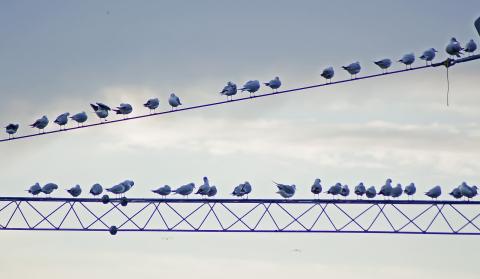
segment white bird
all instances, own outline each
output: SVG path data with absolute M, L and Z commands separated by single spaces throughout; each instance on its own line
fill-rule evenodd
M 264 83 L 265 85 L 269 87 L 270 87 L 275 93 L 277 89 L 281 87 L 282 84 L 278 76 L 276 76 L 276 77 L 268 82 Z
M 49 121 L 47 117 L 47 116 L 43 115 L 40 119 L 37 119 L 34 123 L 30 125 L 31 127 L 39 129 L 39 133 L 41 129 L 43 132 L 44 130 L 44 128 L 48 125 Z
M 93 185 L 92 186 L 89 192 L 91 194 L 94 196 L 98 196 L 99 195 L 103 192 L 103 187 L 99 184 L 97 183 Z
M 350 189 L 349 189 L 348 185 L 343 185 L 341 189 L 340 195 L 346 198 L 349 194 L 350 193 Z
M 68 112 L 64 113 L 60 115 L 55 119 L 54 123 L 58 124 L 60 127 L 60 129 L 68 123 L 68 118 L 70 114 L 71 113 Z
M 181 186 L 171 192 L 185 196 L 186 196 L 190 195 L 193 191 L 195 187 L 195 185 L 194 183 L 191 183 Z
M 179 97 L 177 96 L 173 93 L 171 93 L 171 94 L 168 101 L 170 105 L 172 108 L 172 110 L 177 107 L 183 104 L 180 101 Z
M 204 183 L 200 186 L 195 194 L 200 194 L 202 196 L 207 196 L 210 190 L 210 186 L 209 181 L 207 177 L 203 177 L 203 179 Z
M 233 95 L 236 95 L 237 91 L 237 87 L 235 83 L 229 81 L 227 84 L 220 93 L 222 95 L 228 96 L 227 97 L 227 101 L 229 98 L 233 99 Z
M 374 186 L 372 186 L 367 189 L 365 195 L 366 193 L 367 198 L 375 198 L 375 197 L 377 194 L 376 190 Z
M 457 38 L 452 37 L 450 40 L 449 44 L 446 47 L 446 52 L 451 56 L 461 57 L 462 52 L 461 52 L 463 49 L 460 44 L 456 39 Z
M 157 98 L 154 98 L 147 100 L 148 101 L 144 104 L 143 105 L 144 107 L 149 108 L 150 112 L 153 110 L 154 112 L 159 106 L 159 99 Z
M 326 82 L 330 81 L 331 83 L 332 77 L 333 79 L 335 72 L 334 74 L 334 70 L 333 67 L 328 67 L 324 69 L 321 74 L 322 77 L 325 78 Z
M 354 189 L 354 193 L 358 196 L 363 196 L 366 192 L 366 188 L 363 183 L 364 182 L 360 182 Z
M 212 197 L 216 195 L 217 194 L 217 190 L 216 186 L 211 186 L 207 195 L 208 197 Z
M 152 192 L 160 195 L 164 197 L 165 197 L 171 193 L 171 187 L 169 185 L 165 185 L 163 186 L 162 186 L 155 190 L 152 190 Z
M 398 62 L 405 64 L 406 68 L 407 70 L 409 65 L 411 69 L 411 65 L 414 63 L 415 59 L 414 53 L 407 53 L 409 54 L 405 54 Z
M 434 199 L 438 198 L 441 194 L 441 187 L 437 185 L 438 186 L 435 186 L 431 189 L 429 191 L 425 192 L 425 196 L 426 195 L 431 198 Z
M 397 184 L 396 186 L 392 188 L 391 194 L 392 198 L 396 198 L 401 196 L 403 192 L 402 186 L 401 184 Z
M 348 72 L 351 76 L 351 78 L 356 78 L 356 75 L 361 71 L 361 67 L 359 62 L 355 62 L 346 66 L 342 66 L 342 68 Z
M 120 114 L 125 116 L 124 117 L 129 114 L 133 111 L 133 109 L 131 105 L 127 103 L 122 103 L 115 109 L 112 110 L 116 112 L 116 114 Z
M 407 196 L 408 197 L 413 196 L 416 192 L 416 188 L 414 183 L 411 183 L 405 187 L 404 192 Z
M 102 103 L 98 103 L 98 102 L 95 104 L 90 104 L 92 108 L 96 114 L 100 119 L 105 119 L 103 120 L 107 121 L 106 119 L 108 116 L 111 109 L 110 107 Z
M 88 117 L 86 113 L 83 111 L 81 112 L 76 114 L 70 117 L 72 120 L 76 121 L 78 126 L 83 123 L 87 121 Z
M 80 184 L 79 186 L 78 184 L 73 187 L 69 189 L 66 189 L 68 193 L 74 197 L 78 197 L 81 194 L 82 190 L 80 186 Z
M 325 193 L 330 194 L 333 196 L 337 195 L 341 193 L 342 187 L 341 183 L 336 183 L 335 185 L 331 186 L 327 192 Z
M 474 54 L 475 50 L 476 52 L 477 46 L 474 40 L 472 38 L 465 46 L 464 51 L 469 53 L 470 54 Z
M 47 195 L 51 194 L 54 190 L 58 189 L 58 185 L 54 183 L 49 183 L 45 184 L 42 188 L 41 192 Z
M 287 198 L 292 198 L 296 191 L 296 185 L 293 184 L 291 185 L 276 183 L 278 182 L 273 181 L 273 183 L 277 186 L 278 190 L 276 193 L 280 194 L 282 197 Z
M 392 190 L 393 189 L 392 184 L 391 186 L 392 181 L 389 177 L 386 181 L 385 185 L 382 186 L 380 192 L 379 190 L 378 195 L 382 195 L 386 197 L 391 196 Z
M 454 197 L 455 199 L 459 199 L 463 196 L 461 191 L 459 187 L 457 187 L 455 188 L 448 194 Z
M 435 58 L 437 50 L 433 48 L 428 48 L 430 49 L 425 50 L 421 56 L 419 58 L 423 60 L 425 60 L 427 66 L 429 61 L 430 63 Z
M 317 178 L 314 182 L 312 186 L 311 187 L 311 191 L 314 195 L 318 195 L 322 192 L 321 179 Z
M 6 132 L 9 136 L 9 140 L 11 137 L 15 137 L 13 135 L 18 131 L 19 125 L 20 124 L 8 124 L 5 128 L 6 130 Z
M 38 182 L 33 185 L 27 190 L 26 191 L 34 196 L 35 196 L 42 192 L 42 188 Z
M 385 74 L 390 66 L 391 66 L 392 62 L 390 59 L 387 58 L 385 59 L 380 60 L 373 62 L 382 69 Z
M 250 93 L 250 96 L 259 90 L 260 86 L 260 82 L 257 80 L 249 80 L 244 84 L 243 88 L 239 89 L 243 92 L 246 91 Z

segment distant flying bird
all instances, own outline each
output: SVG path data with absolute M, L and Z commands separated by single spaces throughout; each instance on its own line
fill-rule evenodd
M 376 190 L 374 186 L 372 186 L 367 189 L 365 195 L 366 193 L 367 198 L 375 198 L 375 197 L 377 194 Z
M 78 184 L 73 187 L 69 189 L 67 189 L 67 192 L 71 195 L 73 196 L 71 197 L 78 197 L 81 193 L 82 191 L 80 185 L 79 186 Z
M 9 135 L 9 139 L 15 136 L 12 136 L 18 131 L 19 125 L 20 124 L 9 124 L 4 128 L 6 129 L 6 133 Z
M 426 195 L 431 198 L 433 199 L 437 199 L 441 194 L 441 187 L 437 185 L 438 186 L 433 187 L 433 188 L 426 192 L 425 191 L 425 195 Z
M 379 190 L 378 195 L 384 195 L 382 196 L 387 197 L 391 196 L 392 190 L 393 189 L 392 184 L 391 186 L 392 181 L 389 177 L 386 181 L 385 185 L 382 186 L 380 192 Z
M 202 196 L 207 196 L 210 190 L 210 186 L 209 181 L 207 177 L 203 177 L 204 184 L 200 185 L 196 193 L 194 194 L 198 194 Z
M 341 183 L 336 183 L 335 185 L 331 186 L 327 192 L 325 193 L 330 194 L 333 196 L 338 195 L 340 194 L 342 190 L 342 186 Z
M 27 190 L 26 191 L 34 196 L 35 196 L 42 192 L 42 188 L 38 182 L 33 185 Z
M 45 184 L 42 188 L 41 192 L 47 195 L 50 195 L 54 190 L 58 189 L 58 185 L 54 183 L 49 183 Z
M 459 199 L 463 197 L 461 196 L 463 196 L 461 191 L 459 187 L 457 187 L 453 189 L 449 194 L 450 195 L 456 199 Z
M 446 47 L 446 52 L 451 56 L 461 57 L 462 52 L 461 52 L 463 49 L 460 44 L 456 39 L 457 38 L 452 37 L 450 40 L 450 41 Z
M 340 195 L 346 198 L 349 194 L 350 193 L 350 189 L 349 189 L 348 185 L 343 185 L 341 189 Z
M 416 188 L 414 183 L 411 183 L 405 187 L 404 192 L 408 197 L 413 196 L 416 192 Z
M 401 184 L 397 184 L 396 186 L 392 188 L 391 194 L 392 198 L 396 198 L 401 196 L 403 192 L 402 186 Z
M 103 187 L 99 184 L 97 183 L 93 185 L 92 186 L 89 192 L 91 194 L 94 196 L 98 196 L 99 195 L 103 192 Z
M 470 55 L 474 54 L 475 50 L 476 52 L 477 46 L 474 40 L 472 38 L 465 46 L 464 51 L 470 54 Z
M 355 76 L 361 71 L 361 67 L 359 62 L 355 62 L 346 66 L 342 66 L 342 68 L 348 72 L 351 76 L 352 79 L 357 77 Z
M 195 187 L 195 185 L 194 183 L 191 183 L 181 186 L 171 192 L 185 196 L 186 196 L 190 195 L 193 191 Z
M 385 74 L 390 66 L 391 66 L 392 62 L 390 59 L 387 58 L 385 59 L 380 60 L 373 62 L 382 69 Z
M 433 48 L 428 48 L 430 49 L 425 50 L 421 56 L 419 58 L 423 60 L 425 60 L 427 66 L 429 61 L 430 63 L 435 58 L 437 50 Z
M 292 185 L 278 183 L 274 181 L 272 182 L 277 186 L 278 190 L 276 193 L 280 194 L 283 198 L 292 198 L 296 191 L 296 185 L 292 184 Z
M 87 121 L 88 117 L 86 113 L 84 111 L 76 114 L 72 115 L 74 116 L 69 117 L 76 122 L 77 122 L 77 126 L 81 126 L 79 125 Z
M 328 67 L 324 69 L 321 74 L 322 77 L 325 78 L 326 82 L 331 82 L 331 81 L 334 76 L 334 71 L 333 67 Z
M 280 88 L 282 84 L 278 76 L 276 76 L 276 77 L 268 82 L 264 83 L 264 84 L 269 87 L 274 91 L 272 92 L 276 92 L 278 88 Z
M 171 187 L 169 185 L 165 185 L 163 186 L 162 186 L 155 190 L 152 190 L 152 192 L 160 195 L 163 197 L 165 197 L 171 193 Z
M 58 124 L 60 127 L 60 129 L 68 123 L 68 118 L 70 114 L 71 113 L 65 112 L 67 113 L 64 113 L 60 115 L 55 119 L 54 123 Z
M 246 91 L 250 93 L 250 96 L 256 92 L 260 89 L 260 82 L 257 80 L 248 80 L 240 90 L 243 92 Z
M 311 187 L 311 191 L 313 194 L 318 196 L 322 191 L 321 180 L 322 179 L 316 178 L 312 186 Z
M 150 112 L 155 111 L 159 106 L 159 99 L 157 98 L 154 98 L 147 100 L 148 101 L 144 104 L 143 105 L 144 107 L 149 108 Z
M 363 183 L 364 182 L 360 182 L 354 189 L 354 193 L 358 196 L 363 196 L 366 192 L 366 188 Z
M 237 87 L 235 83 L 229 81 L 227 84 L 220 93 L 222 95 L 228 96 L 227 97 L 227 101 L 229 98 L 233 99 L 233 95 L 236 95 L 237 93 Z
M 41 129 L 43 132 L 44 130 L 44 128 L 48 125 L 49 121 L 47 117 L 45 115 L 38 119 L 34 122 L 34 123 L 30 125 L 31 127 L 39 129 L 39 133 Z
M 171 93 L 171 94 L 168 101 L 170 105 L 172 108 L 172 110 L 177 107 L 183 104 L 180 102 L 180 98 L 173 93 Z
M 217 190 L 216 186 L 211 186 L 207 195 L 208 197 L 212 197 L 216 195 L 217 194 Z
M 96 114 L 100 119 L 105 119 L 103 120 L 107 121 L 106 119 L 108 116 L 111 109 L 110 107 L 102 103 L 98 103 L 98 102 L 95 104 L 90 104 L 92 108 Z
M 411 70 L 411 65 L 414 63 L 415 59 L 414 53 L 407 53 L 409 54 L 405 54 L 398 62 L 405 64 L 407 70 L 408 69 L 409 65 Z
M 133 111 L 133 109 L 131 105 L 127 103 L 122 103 L 115 109 L 112 110 L 116 112 L 116 114 L 124 115 L 124 117 L 129 114 Z

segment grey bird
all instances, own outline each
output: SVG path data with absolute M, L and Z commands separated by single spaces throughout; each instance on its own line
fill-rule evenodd
M 414 62 L 415 61 L 415 57 L 414 53 L 407 53 L 409 54 L 405 54 L 398 62 L 405 64 L 407 70 L 408 69 L 410 65 L 410 69 L 411 67 L 411 66 Z
M 407 196 L 408 197 L 413 196 L 416 192 L 416 188 L 414 183 L 411 183 L 405 187 L 404 192 Z
M 89 193 L 93 195 L 93 196 L 97 196 L 101 194 L 103 192 L 103 188 L 99 183 L 95 183 L 95 185 L 94 183 L 90 189 Z
M 120 195 L 124 193 L 127 186 L 122 183 L 119 184 L 115 185 L 109 188 L 106 188 L 106 191 L 110 192 L 116 195 Z
M 82 192 L 82 188 L 81 190 L 80 184 L 79 186 L 78 184 L 73 187 L 69 189 L 66 189 L 67 192 L 73 197 L 78 197 Z
M 13 123 L 9 124 L 5 127 L 6 131 L 6 133 L 9 135 L 9 139 L 15 136 L 13 135 L 18 131 L 19 125 L 20 124 L 11 124 Z
M 393 189 L 392 184 L 391 186 L 392 181 L 389 177 L 386 181 L 385 185 L 382 186 L 380 192 L 379 190 L 378 195 L 384 195 L 382 196 L 387 197 L 391 196 L 392 190 Z
M 123 194 L 130 190 L 134 185 L 134 181 L 130 180 L 126 180 L 120 183 L 121 184 L 124 186 L 124 189 L 122 193 Z
M 316 178 L 312 186 L 311 187 L 311 191 L 313 194 L 318 196 L 322 191 L 321 180 L 322 179 Z
M 194 194 L 198 194 L 202 196 L 207 196 L 209 192 L 210 188 L 210 186 L 209 181 L 207 177 L 203 177 L 204 184 L 200 185 L 196 193 Z
M 335 185 L 331 186 L 327 192 L 325 193 L 330 194 L 333 196 L 340 194 L 342 190 L 342 186 L 341 183 L 336 183 Z
M 463 196 L 461 191 L 459 187 L 457 187 L 453 189 L 449 194 L 450 195 L 456 199 L 459 199 L 463 197 L 461 196 Z
M 86 113 L 83 110 L 82 112 L 72 115 L 74 116 L 69 117 L 76 122 L 77 122 L 77 126 L 81 126 L 79 125 L 87 121 L 88 117 Z
M 462 182 L 462 184 L 458 187 L 461 192 L 461 194 L 469 199 L 473 198 L 474 197 L 478 194 L 477 190 L 477 186 L 469 186 L 466 182 Z
M 360 182 L 354 189 L 354 192 L 356 195 L 361 197 L 362 196 L 366 193 L 366 188 L 363 183 L 364 182 Z
M 175 194 L 179 194 L 185 196 L 186 196 L 190 195 L 193 191 L 195 187 L 195 185 L 194 183 L 190 183 L 179 187 L 171 192 L 174 192 Z
M 35 196 L 41 193 L 42 192 L 42 188 L 38 182 L 33 185 L 27 190 L 26 191 L 34 196 Z
M 431 60 L 432 62 L 434 58 L 435 58 L 437 50 L 433 48 L 428 48 L 430 49 L 425 50 L 421 56 L 419 58 L 423 60 L 425 60 L 427 66 L 429 61 L 431 64 Z
M 269 87 L 274 91 L 272 92 L 276 92 L 277 89 L 281 87 L 282 83 L 277 75 L 276 77 L 268 82 L 264 83 L 264 84 Z
M 165 185 L 163 186 L 162 186 L 155 190 L 152 190 L 152 192 L 160 195 L 163 197 L 165 197 L 171 193 L 171 187 L 169 185 Z
M 428 191 L 424 194 L 431 198 L 433 199 L 437 199 L 441 194 L 441 187 L 437 185 L 438 186 L 435 186 Z
M 279 195 L 286 199 L 293 197 L 293 196 L 295 192 L 291 193 L 292 192 L 287 192 L 283 190 L 279 190 L 275 193 L 281 194 Z
M 157 98 L 152 98 L 146 101 L 148 102 L 142 105 L 150 110 L 150 112 L 151 112 L 156 110 L 159 106 L 159 99 Z
M 181 105 L 182 105 L 182 104 L 179 97 L 177 96 L 173 93 L 171 93 L 168 101 L 170 106 L 172 107 L 172 110 L 177 107 Z
M 446 47 L 446 52 L 451 56 L 461 57 L 462 52 L 461 52 L 463 49 L 460 44 L 456 39 L 457 38 L 452 37 L 450 40 L 450 41 Z
M 293 197 L 296 191 L 296 185 L 292 184 L 292 185 L 278 183 L 274 181 L 272 182 L 277 186 L 278 190 L 276 193 L 280 194 L 282 197 L 287 198 Z
M 231 194 L 231 195 L 239 197 L 241 197 L 245 194 L 242 192 L 243 184 L 240 184 L 236 186 Z
M 110 107 L 102 103 L 98 103 L 98 102 L 95 104 L 90 104 L 90 105 L 96 114 L 100 119 L 104 119 L 106 121 L 109 114 L 109 112 L 111 109 Z
M 374 65 L 375 64 L 383 70 L 383 73 L 385 73 L 387 72 L 389 67 L 391 66 L 392 62 L 390 59 L 386 58 L 387 59 L 377 60 L 379 61 L 374 61 Z
M 350 193 L 350 189 L 349 189 L 348 185 L 343 185 L 341 189 L 340 195 L 346 198 L 349 194 Z
M 43 116 L 35 121 L 34 123 L 30 125 L 31 127 L 39 129 L 39 133 L 41 129 L 43 132 L 44 130 L 44 128 L 48 125 L 49 121 L 47 117 L 47 116 L 43 115 L 45 116 Z
M 50 195 L 54 190 L 58 189 L 58 185 L 54 183 L 49 183 L 45 184 L 42 188 L 41 192 L 47 195 Z
M 471 39 L 465 46 L 464 51 L 470 54 L 470 55 L 474 54 L 475 50 L 476 52 L 477 46 L 477 45 L 473 39 Z
M 366 193 L 367 198 L 375 198 L 375 197 L 377 194 L 376 190 L 374 186 L 372 186 L 367 189 L 365 195 Z
M 238 197 L 242 197 L 249 194 L 252 190 L 252 188 L 251 184 L 247 181 L 243 183 L 236 186 L 231 194 Z
M 115 109 L 112 110 L 116 112 L 116 114 L 124 115 L 123 116 L 125 117 L 133 111 L 133 109 L 131 105 L 127 103 L 122 103 Z
M 361 67 L 359 61 L 352 63 L 346 66 L 342 66 L 342 68 L 348 72 L 351 76 L 352 79 L 357 77 L 355 76 L 361 71 Z
M 212 197 L 216 195 L 217 194 L 217 190 L 216 186 L 211 186 L 207 195 L 208 197 Z
M 332 68 L 331 66 L 326 68 L 322 71 L 321 75 L 324 79 L 325 78 L 326 83 L 330 81 L 331 83 L 332 77 L 333 79 L 335 73 L 334 72 L 333 66 Z
M 222 95 L 228 96 L 227 97 L 227 99 L 228 101 L 230 96 L 230 99 L 233 99 L 233 95 L 236 95 L 237 93 L 237 88 L 236 84 L 230 81 L 227 84 L 220 93 Z
M 69 112 L 66 112 L 60 115 L 55 119 L 54 123 L 58 124 L 60 127 L 60 129 L 68 123 L 68 118 L 70 114 Z
M 401 196 L 403 192 L 402 186 L 401 184 L 397 184 L 396 186 L 392 188 L 391 194 L 392 198 L 396 198 Z
M 250 96 L 256 92 L 260 89 L 260 82 L 257 80 L 248 80 L 240 90 L 243 92 L 246 91 L 250 93 Z

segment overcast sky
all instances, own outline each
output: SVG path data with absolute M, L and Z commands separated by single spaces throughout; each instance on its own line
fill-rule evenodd
M 0 6 L 0 124 L 20 123 L 19 135 L 34 132 L 28 125 L 45 114 L 52 120 L 62 112 L 89 112 L 89 123 L 98 122 L 88 103 L 99 101 L 114 106 L 126 101 L 134 105 L 134 115 L 148 112 L 140 105 L 148 98 L 159 97 L 162 109 L 169 109 L 166 98 L 174 91 L 186 106 L 224 100 L 218 93 L 229 80 L 241 84 L 250 79 L 265 81 L 279 75 L 284 89 L 324 82 L 320 75 L 323 67 L 334 66 L 337 80 L 349 77 L 340 67 L 358 60 L 363 66 L 362 75 L 380 72 L 372 61 L 387 57 L 395 61 L 411 51 L 419 56 L 423 50 L 435 46 L 439 51 L 438 61 L 445 58 L 445 45 L 453 35 L 462 43 L 472 38 L 480 41 L 472 22 L 480 15 L 480 1 L 334 1 L 330 3 L 310 1 L 36 1 L 2 0 Z M 389 176 L 396 183 L 416 183 L 420 194 L 435 184 L 442 185 L 446 191 L 463 181 L 480 184 L 480 119 L 478 82 L 480 64 L 472 61 L 450 69 L 450 107 L 446 106 L 446 72 L 444 68 L 430 69 L 228 105 L 0 144 L 0 176 L 3 181 L 0 191 L 1 196 L 25 195 L 24 189 L 35 183 L 56 182 L 62 187 L 54 196 L 68 196 L 63 189 L 78 183 L 86 189 L 96 181 L 108 186 L 128 178 L 137 182 L 130 196 L 153 197 L 149 190 L 164 184 L 176 186 L 190 182 L 200 183 L 205 174 L 219 189 L 219 197 L 228 197 L 228 192 L 239 183 L 249 179 L 254 188 L 252 197 L 269 198 L 275 195 L 272 180 L 296 184 L 298 198 L 310 198 L 309 187 L 316 177 L 322 178 L 324 187 L 339 181 L 354 186 L 360 181 L 380 187 Z M 114 238 L 104 233 L 62 233 L 0 232 L 0 278 L 76 278 L 111 276 L 117 278 L 143 277 L 214 278 L 325 276 L 340 278 L 477 278 L 477 256 L 480 246 L 476 237 L 376 236 L 321 234 L 317 235 L 169 234 L 169 241 L 158 234 L 121 234 Z M 395 63 L 393 69 L 402 69 L 402 65 Z

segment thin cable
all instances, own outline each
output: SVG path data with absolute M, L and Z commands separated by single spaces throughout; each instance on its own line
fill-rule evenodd
M 449 105 L 449 93 L 450 89 L 449 76 L 449 68 L 447 65 L 446 69 L 447 67 L 446 71 L 447 83 L 447 108 Z

